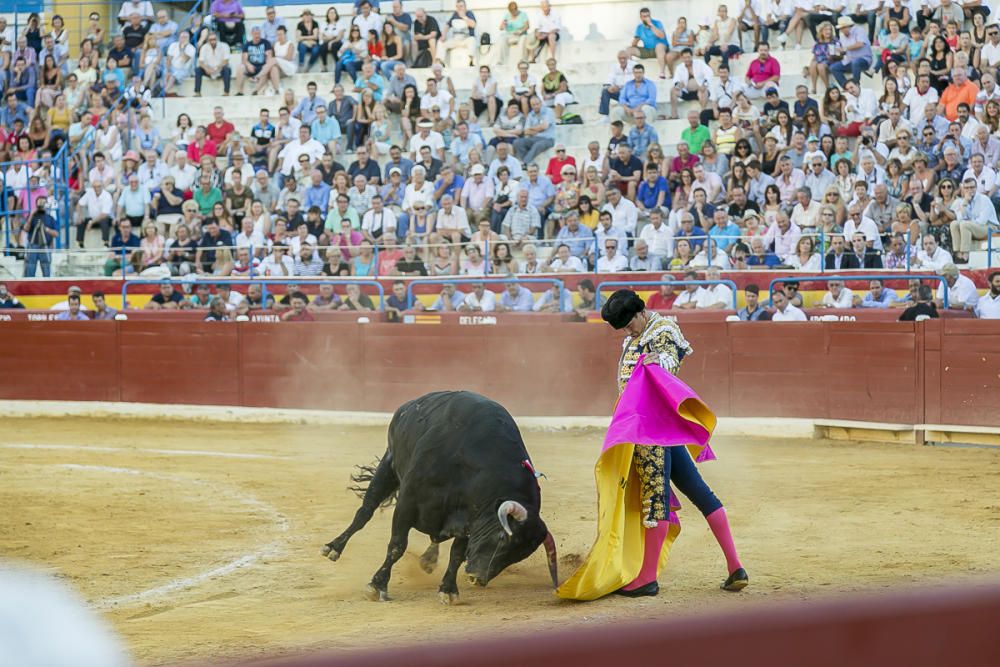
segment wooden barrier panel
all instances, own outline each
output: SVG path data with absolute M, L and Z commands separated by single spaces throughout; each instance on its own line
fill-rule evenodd
M 245 667 L 504 667 L 550 667 L 554 666 L 603 667 L 610 665 L 675 665 L 706 667 L 884 667 L 902 665 L 909 667 L 992 667 L 996 665 L 996 619 L 1000 613 L 1000 585 L 995 583 L 959 589 L 898 593 L 880 596 L 858 595 L 828 602 L 809 601 L 767 605 L 696 618 L 669 617 L 645 621 L 606 621 L 556 631 L 504 633 L 499 627 L 495 636 L 468 641 L 259 661 L 245 663 Z
M 306 323 L 220 323 L 188 321 L 55 322 L 8 321 L 0 329 L 4 382 L 0 382 L 0 399 L 132 401 L 179 404 L 209 404 L 392 412 L 405 401 L 435 389 L 468 389 L 490 396 L 518 415 L 610 415 L 616 396 L 615 372 L 622 335 L 603 325 L 565 322 L 553 315 L 544 327 L 529 318 L 500 318 L 491 326 L 468 326 L 454 322 L 424 326 L 343 320 Z M 865 322 L 745 323 L 684 321 L 684 332 L 696 350 L 682 366 L 681 376 L 721 416 L 766 416 L 887 422 L 1000 426 L 1000 342 L 994 322 L 973 320 L 942 320 L 919 323 Z

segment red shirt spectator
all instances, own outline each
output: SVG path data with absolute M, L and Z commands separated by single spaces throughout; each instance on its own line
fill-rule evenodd
M 222 144 L 235 129 L 234 125 L 224 119 L 221 107 L 214 108 L 214 121 L 206 126 L 206 132 L 209 138 L 216 144 Z
M 750 83 L 754 84 L 758 89 L 763 82 L 769 82 L 770 86 L 777 87 L 780 76 L 780 65 L 777 59 L 769 55 L 769 48 L 765 45 L 758 46 L 758 57 L 753 60 L 748 67 L 746 77 Z
M 673 286 L 661 286 L 660 291 L 654 293 L 646 300 L 646 308 L 656 311 L 661 310 L 668 310 L 672 308 L 677 296 L 674 292 Z
M 315 321 L 315 317 L 313 316 L 312 312 L 308 310 L 303 310 L 298 312 L 291 310 L 282 315 L 282 320 L 287 321 L 310 322 Z
M 217 144 L 209 139 L 206 138 L 200 142 L 196 140 L 188 145 L 187 152 L 187 157 L 189 162 L 196 165 L 200 163 L 201 157 L 205 155 L 216 157 L 218 148 Z
M 403 250 L 397 247 L 386 247 L 379 250 L 378 272 L 377 275 L 382 276 L 394 275 L 395 268 L 398 261 L 403 258 Z
M 699 162 L 699 158 L 696 154 L 688 152 L 686 159 L 681 157 L 681 155 L 676 156 L 672 159 L 670 167 L 670 173 L 672 176 L 676 174 L 679 179 L 679 174 L 685 169 L 692 169 L 694 165 Z
M 565 147 L 561 144 L 555 146 L 556 155 L 549 159 L 545 174 L 549 178 L 553 185 L 559 185 L 562 180 L 562 168 L 567 165 L 576 167 L 575 157 L 566 155 Z

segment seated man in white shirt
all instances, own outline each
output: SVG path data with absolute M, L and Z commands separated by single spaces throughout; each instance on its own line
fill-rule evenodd
M 628 270 L 628 258 L 623 254 L 618 253 L 618 240 L 610 237 L 604 240 L 604 247 L 605 253 L 597 261 L 597 273 L 616 273 Z
M 952 256 L 948 251 L 939 246 L 936 237 L 931 234 L 925 234 L 922 240 L 922 249 L 918 251 L 915 259 L 912 265 L 922 269 L 935 271 L 940 270 L 945 266 L 954 263 Z
M 821 302 L 817 307 L 828 308 L 837 308 L 844 309 L 853 307 L 853 292 L 845 286 L 843 281 L 837 280 L 831 280 L 828 284 L 829 289 L 824 295 Z
M 971 279 L 961 274 L 956 266 L 952 263 L 947 263 L 936 272 L 946 280 L 939 284 L 936 295 L 936 304 L 939 309 L 944 308 L 944 295 L 947 288 L 948 302 L 948 310 L 974 310 L 979 300 L 978 290 Z
M 555 253 L 548 263 L 547 271 L 557 273 L 581 273 L 586 270 L 582 261 L 577 257 L 572 255 L 568 244 L 561 244 L 557 248 Z
M 975 308 L 975 313 L 978 318 L 983 319 L 1000 320 L 1000 271 L 993 271 L 988 278 L 988 282 L 990 289 L 983 295 L 979 299 Z
M 659 209 L 654 209 L 649 212 L 649 223 L 642 227 L 639 237 L 648 244 L 650 254 L 658 258 L 662 264 L 667 262 L 674 254 L 673 233 L 669 225 L 663 221 L 663 212 Z
M 363 214 L 361 230 L 363 236 L 374 245 L 380 245 L 383 235 L 396 237 L 397 221 L 393 211 L 384 207 L 384 203 L 380 195 L 375 195 L 372 199 L 372 208 Z
M 697 309 L 729 309 L 733 308 L 733 293 L 730 287 L 721 283 L 716 283 L 702 288 L 702 292 L 697 305 Z M 721 280 L 721 273 L 718 267 L 711 266 L 706 270 L 705 279 L 709 281 L 714 281 Z
M 466 295 L 462 303 L 459 307 L 459 311 L 472 312 L 491 312 L 496 310 L 496 295 L 492 292 L 486 289 L 484 283 L 478 282 L 473 285 L 473 291 Z
M 697 309 L 702 300 L 705 290 L 701 285 L 693 285 L 689 284 L 684 286 L 684 291 L 679 294 L 673 304 L 673 308 L 678 309 Z M 682 280 L 687 281 L 698 281 L 698 274 L 694 271 L 686 271 Z
M 715 267 L 721 269 L 728 270 L 732 268 L 729 257 L 724 251 L 720 249 L 715 239 L 707 236 L 701 250 L 690 260 L 689 267 L 698 268 Z
M 788 299 L 782 291 L 778 290 L 773 293 L 773 300 L 775 311 L 772 315 L 771 321 L 807 321 L 807 317 L 803 311 L 790 303 Z

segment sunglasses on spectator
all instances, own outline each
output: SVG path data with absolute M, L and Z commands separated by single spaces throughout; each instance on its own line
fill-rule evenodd
M 943 189 L 953 189 L 953 186 L 950 184 L 941 184 L 940 188 Z
M 616 249 L 617 246 L 612 244 L 610 244 L 605 246 L 606 249 Z

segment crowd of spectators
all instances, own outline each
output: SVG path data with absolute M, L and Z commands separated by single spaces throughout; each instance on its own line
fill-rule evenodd
M 745 306 L 735 312 L 741 321 L 807 321 L 804 309 L 901 309 L 900 321 L 913 320 L 919 315 L 937 319 L 941 308 L 970 311 L 981 319 L 1000 319 L 1000 270 L 989 273 L 987 291 L 981 297 L 970 279 L 960 274 L 954 265 L 945 266 L 936 294 L 922 279 L 909 279 L 907 292 L 901 296 L 879 279 L 858 279 L 868 285 L 867 291 L 857 293 L 845 285 L 844 279 L 831 279 L 827 284 L 828 290 L 814 303 L 806 304 L 798 280 L 788 279 L 775 289 L 770 301 L 754 282 L 743 288 Z M 148 310 L 203 310 L 209 320 L 230 320 L 257 310 L 278 311 L 282 320 L 309 321 L 320 311 L 373 311 L 380 308 L 358 284 L 346 283 L 342 297 L 332 283 L 321 283 L 312 297 L 304 293 L 302 284 L 291 282 L 280 287 L 282 294 L 265 293 L 262 284 L 197 283 L 188 294 L 175 281 L 164 280 L 143 307 Z M 595 283 L 587 278 L 580 279 L 574 291 L 556 283 L 538 295 L 514 279 L 498 287 L 474 278 L 465 280 L 466 292 L 453 282 L 443 284 L 438 294 L 424 300 L 408 294 L 406 281 L 395 279 L 381 307 L 392 321 L 400 321 L 404 311 L 511 312 L 573 313 L 584 321 L 598 307 Z M 662 284 L 646 298 L 647 307 L 655 311 L 687 310 L 733 310 L 735 301 L 732 289 L 725 284 L 717 267 L 708 267 L 703 276 L 692 270 L 685 272 L 679 284 L 672 274 L 661 275 Z M 60 313 L 56 319 L 114 319 L 119 312 L 107 305 L 104 292 L 92 293 L 93 311 L 81 305 L 82 289 L 71 285 L 64 300 L 51 307 Z M 0 309 L 22 309 L 26 306 L 0 282 Z
M 31 17 L 16 35 L 0 20 L 3 105 L 0 109 L 1 159 L 24 160 L 4 173 L 10 198 L 13 250 L 26 256 L 26 275 L 49 274 L 48 253 L 59 231 L 50 199 L 54 170 L 31 161 L 55 154 L 63 143 L 86 146 L 72 164 L 74 243 L 96 243 L 87 230 L 99 229 L 107 275 L 227 277 L 482 275 L 718 269 L 913 269 L 935 271 L 967 263 L 976 244 L 996 229 L 1000 198 L 1000 90 L 996 86 L 1000 29 L 979 4 L 911 8 L 896 1 L 855 7 L 750 0 L 735 16 L 724 3 L 693 27 L 679 17 L 672 32 L 647 8 L 641 9 L 634 35 L 617 54 L 598 99 L 578 101 L 557 61 L 563 22 L 545 0 L 531 16 L 512 2 L 499 25 L 482 25 L 463 0 L 441 22 L 421 9 L 405 12 L 400 2 L 357 1 L 353 17 L 304 9 L 293 27 L 268 6 L 263 22 L 248 21 L 239 0 L 214 0 L 210 14 L 183 28 L 146 0 L 126 0 L 118 16 L 119 28 L 106 35 L 95 14 L 85 40 L 71 46 L 61 17 Z M 189 77 L 198 96 L 206 79 L 221 79 L 221 95 L 262 94 L 258 123 L 241 133 L 217 106 L 209 120 L 181 113 L 169 135 L 158 132 L 149 109 L 153 96 L 175 96 Z M 807 28 L 815 40 L 809 82 L 794 86 L 794 103 L 781 98 L 792 92 L 771 50 L 800 44 Z M 557 126 L 581 121 L 574 104 L 598 105 L 586 153 L 573 156 L 557 138 Z M 472 90 L 459 94 L 447 68 L 476 66 L 487 31 L 501 54 L 497 66 L 482 64 Z M 697 100 L 673 148 L 655 129 L 665 104 L 674 118 L 687 100 Z M 336 84 L 325 94 L 313 80 L 301 98 L 285 83 L 290 75 L 332 70 Z M 739 65 L 746 34 L 751 34 L 750 59 Z

